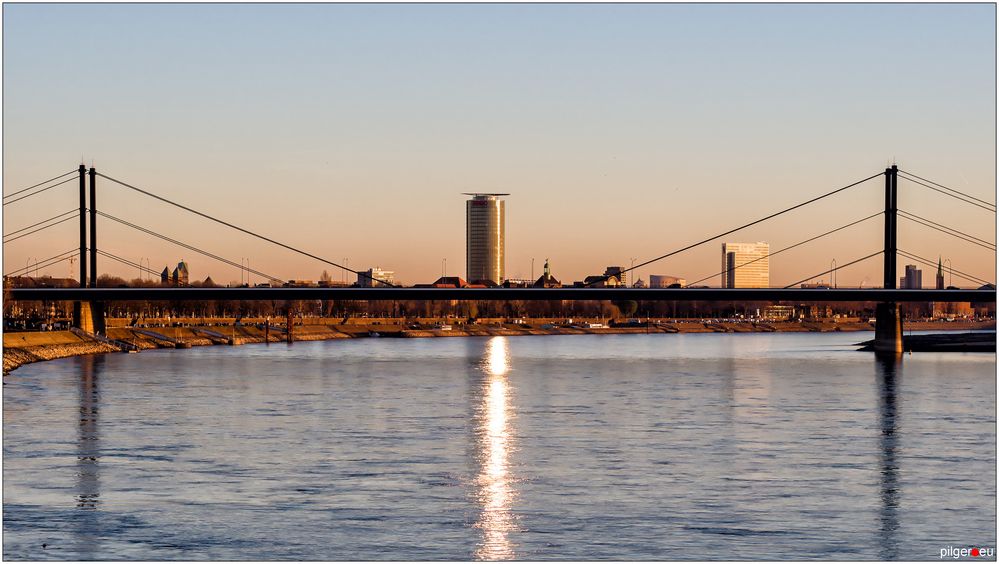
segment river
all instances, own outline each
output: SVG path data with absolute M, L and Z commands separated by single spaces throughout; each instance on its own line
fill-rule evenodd
M 849 345 L 871 338 L 869 333 L 796 334 L 752 333 L 347 340 L 152 351 L 64 359 L 24 366 L 3 379 L 3 554 L 6 559 L 262 560 L 585 559 L 934 559 L 947 547 L 996 547 L 996 356 L 982 353 L 917 353 L 885 361 Z

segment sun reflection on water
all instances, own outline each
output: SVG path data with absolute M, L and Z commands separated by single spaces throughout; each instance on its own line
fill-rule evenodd
M 488 343 L 482 367 L 487 376 L 484 382 L 484 396 L 481 410 L 478 445 L 481 468 L 477 480 L 479 486 L 478 497 L 482 510 L 476 526 L 482 530 L 483 537 L 475 553 L 475 559 L 490 560 L 514 559 L 515 555 L 508 534 L 517 529 L 515 517 L 511 508 L 515 495 L 509 464 L 509 456 L 513 447 L 510 423 L 509 391 L 506 375 L 509 370 L 509 357 L 506 338 L 494 337 Z

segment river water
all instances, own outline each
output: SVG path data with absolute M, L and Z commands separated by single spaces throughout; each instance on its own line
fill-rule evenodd
M 870 338 L 870 333 L 830 334 L 683 334 L 412 339 L 367 339 L 190 349 L 72 358 L 24 366 L 3 379 L 3 554 L 6 559 L 349 559 L 353 560 L 490 559 L 938 559 L 941 548 L 996 546 L 996 355 L 915 353 L 895 362 L 856 351 L 850 344 Z

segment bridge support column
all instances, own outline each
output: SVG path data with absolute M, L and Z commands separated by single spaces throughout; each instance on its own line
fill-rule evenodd
M 97 227 L 96 190 L 96 172 L 94 168 L 90 168 L 89 172 L 90 182 L 90 279 L 90 288 L 97 288 Z
M 74 303 L 74 326 L 89 333 L 106 335 L 106 327 L 103 303 L 99 302 L 92 302 L 82 301 Z
M 903 353 L 903 332 L 900 311 L 897 303 L 878 303 L 876 307 L 876 314 L 874 348 L 875 352 L 899 354 Z
M 884 244 L 884 289 L 892 289 L 896 288 L 896 266 L 895 262 L 897 249 L 897 166 L 893 165 L 885 170 L 885 221 Z M 883 302 L 876 305 L 876 316 L 874 348 L 876 352 L 899 354 L 903 352 L 901 317 L 897 303 L 891 302 Z
M 80 163 L 79 170 L 79 250 L 80 276 L 79 285 L 82 289 L 87 287 L 87 276 L 88 272 L 87 261 L 87 231 L 86 216 L 87 212 L 86 201 L 86 167 Z M 84 329 L 84 320 L 89 314 L 89 303 L 86 307 L 86 315 L 84 315 L 84 302 L 74 301 L 73 308 L 73 326 L 77 328 Z
M 89 170 L 90 206 L 90 259 L 89 263 L 90 273 L 90 279 L 89 284 L 91 288 L 96 288 L 98 275 L 97 266 L 97 219 L 96 196 L 96 170 L 92 166 Z M 106 331 L 104 302 L 86 302 L 81 305 L 81 328 L 92 333 L 105 335 Z M 88 329 L 82 327 L 82 323 L 86 323 L 91 327 Z M 83 315 L 83 309 L 88 310 L 88 315 Z M 84 320 L 89 318 L 89 322 Z

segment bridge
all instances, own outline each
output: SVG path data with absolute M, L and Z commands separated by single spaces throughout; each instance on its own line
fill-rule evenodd
M 68 260 L 80 261 L 80 288 L 6 288 L 9 299 L 40 301 L 75 300 L 74 323 L 100 330 L 103 326 L 103 303 L 110 301 L 189 300 L 592 300 L 734 301 L 877 302 L 875 348 L 897 353 L 903 350 L 899 302 L 996 302 L 995 284 L 950 267 L 951 275 L 981 286 L 977 289 L 896 289 L 896 260 L 898 256 L 934 268 L 931 260 L 897 247 L 898 217 L 995 253 L 995 243 L 898 208 L 898 178 L 995 214 L 995 204 L 893 166 L 870 176 L 622 270 L 623 274 L 709 243 L 882 177 L 884 181 L 884 210 L 850 222 L 771 252 L 763 257 L 734 266 L 681 288 L 611 288 L 593 287 L 609 277 L 591 282 L 584 287 L 558 288 L 422 288 L 400 287 L 304 250 L 96 171 L 81 165 L 77 169 L 4 196 L 3 207 L 79 179 L 79 207 L 4 235 L 4 245 L 77 218 L 79 222 L 79 246 L 40 262 L 42 268 Z M 243 264 L 97 209 L 97 178 L 254 238 L 327 265 L 371 279 L 384 287 L 362 288 L 217 288 L 183 287 L 137 288 L 97 288 L 99 255 L 156 276 L 160 273 L 98 247 L 97 230 L 98 216 L 197 253 L 230 266 L 244 268 Z M 883 248 L 780 288 L 710 288 L 690 286 L 880 217 L 884 220 Z M 883 288 L 843 288 L 806 289 L 793 287 L 802 283 L 879 256 L 883 258 Z M 40 267 L 36 264 L 5 274 L 5 279 Z M 270 280 L 283 280 L 247 267 L 247 271 Z

